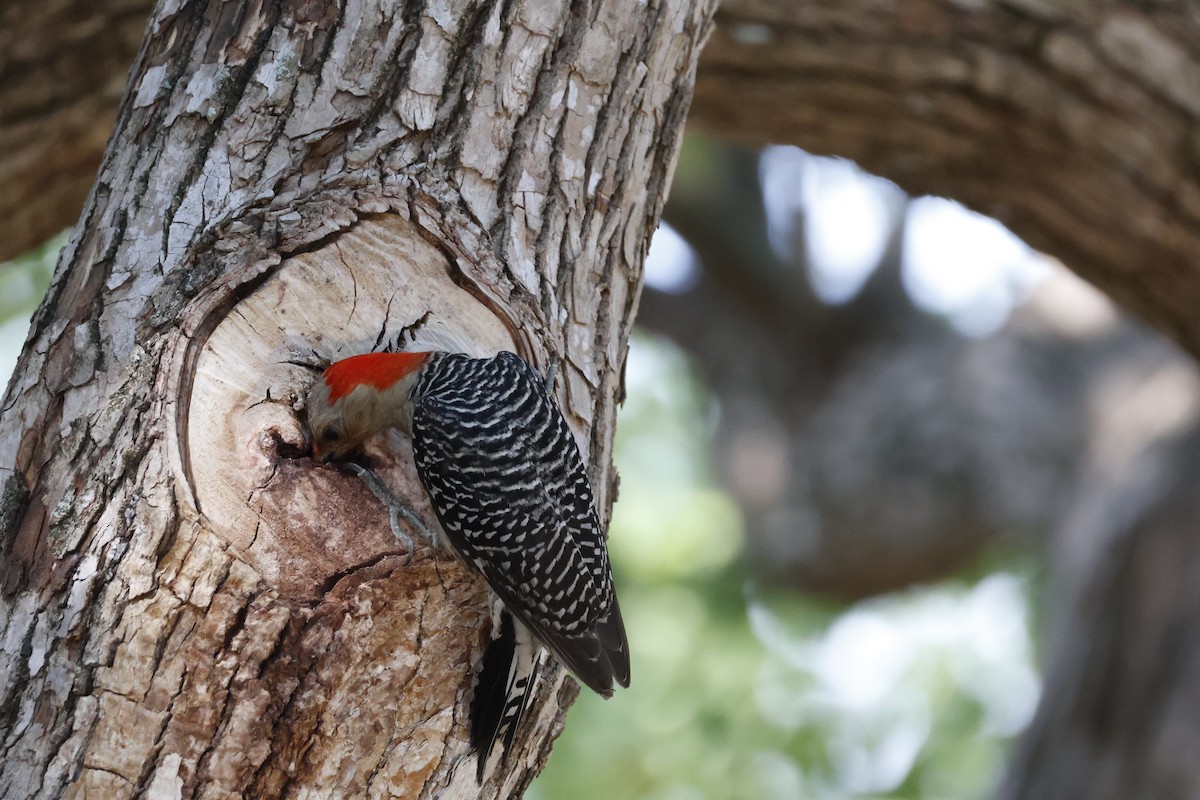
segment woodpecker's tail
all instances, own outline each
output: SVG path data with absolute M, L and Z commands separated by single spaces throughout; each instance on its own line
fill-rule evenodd
M 518 624 L 507 611 L 500 611 L 498 636 L 491 641 L 486 649 L 472 704 L 471 719 L 471 743 L 478 756 L 477 781 L 482 784 L 485 767 L 498 739 L 503 739 L 502 760 L 506 760 L 520 722 L 528 705 L 539 648 L 523 625 Z

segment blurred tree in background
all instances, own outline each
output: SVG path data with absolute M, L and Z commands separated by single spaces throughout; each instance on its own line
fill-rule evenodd
M 848 157 L 904 186 L 871 183 L 872 207 L 829 231 L 822 210 L 836 202 L 820 175 L 841 169 L 788 151 L 742 149 L 694 135 L 684 150 L 665 217 L 696 259 L 651 284 L 643 295 L 616 452 L 622 479 L 611 543 L 636 660 L 633 688 L 606 703 L 581 696 L 547 769 L 529 793 L 537 798 L 984 797 L 1183 797 L 1196 793 L 1200 541 L 1195 537 L 1198 382 L 1192 362 L 1068 276 L 1011 277 L 1006 301 L 936 303 L 910 257 L 928 193 L 952 196 L 1002 219 L 1031 244 L 1062 260 L 1196 355 L 1200 226 L 1200 17 L 1186 0 L 1158 2 L 845 2 L 791 3 L 726 2 L 696 85 L 695 127 L 755 145 L 784 141 Z M 8 206 L 40 240 L 72 218 L 38 209 L 39 196 L 82 198 L 115 97 L 102 65 L 128 63 L 144 11 L 135 4 L 104 4 L 120 25 L 73 25 L 74 55 L 100 46 L 86 82 L 64 67 L 27 107 L 26 128 L 9 129 L 8 163 L 50 165 L 19 185 L 54 184 L 55 193 L 7 192 Z M 3 314 L 33 303 L 49 262 L 34 259 L 0 270 Z M 817 240 L 878 241 L 867 268 L 833 270 L 814 255 Z M 48 11 L 19 15 L 9 66 L 29 52 L 67 60 L 66 48 L 36 48 Z M 973 273 L 999 243 L 975 231 L 958 268 Z M 46 150 L 41 130 L 65 131 L 55 159 L 37 159 L 24 147 Z M 8 321 L 0 345 L 12 348 L 22 328 Z
M 613 524 L 614 559 L 628 585 L 661 587 L 633 602 L 631 629 L 651 676 L 609 705 L 582 700 L 537 788 L 547 798 L 613 787 L 613 776 L 628 776 L 630 797 L 987 797 L 995 795 L 1014 738 L 1029 723 L 1039 692 L 1034 640 L 1093 565 L 1107 531 L 1094 516 L 1097 502 L 1120 503 L 1137 493 L 1146 468 L 1168 483 L 1195 425 L 1199 383 L 1192 365 L 1173 347 L 1128 322 L 1103 298 L 1058 268 L 1018 251 L 971 291 L 938 302 L 920 282 L 913 235 L 953 240 L 964 225 L 973 233 L 954 268 L 985 274 L 1004 241 L 961 209 L 925 232 L 911 218 L 916 204 L 895 187 L 860 174 L 849 176 L 877 200 L 877 220 L 863 204 L 826 225 L 878 243 L 876 259 L 855 276 L 813 254 L 814 221 L 838 198 L 819 173 L 846 167 L 797 152 L 756 154 L 693 135 L 685 147 L 665 218 L 691 249 L 658 280 L 652 263 L 639 319 L 645 331 L 632 352 L 617 451 L 623 489 Z M 629 714 L 614 730 L 612 705 Z M 655 618 L 647 633 L 638 626 L 643 612 Z

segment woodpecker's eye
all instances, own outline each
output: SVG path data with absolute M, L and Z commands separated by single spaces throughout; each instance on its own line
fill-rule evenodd
M 330 425 L 321 430 L 319 437 L 323 443 L 332 443 L 337 441 L 341 438 L 342 434 L 340 430 L 337 426 Z

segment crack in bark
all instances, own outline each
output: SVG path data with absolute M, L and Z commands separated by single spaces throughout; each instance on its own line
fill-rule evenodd
M 571 88 L 570 82 L 572 75 L 568 75 L 564 83 L 560 102 L 561 112 L 557 117 L 547 181 L 541 211 L 541 225 L 534 243 L 534 251 L 540 275 L 547 276 L 549 267 L 546 256 L 551 236 L 559 228 L 553 218 L 557 214 L 566 215 L 562 210 L 563 194 L 561 184 L 561 177 L 564 153 L 566 148 L 565 135 L 569 114 L 568 99 Z M 574 272 L 574 261 L 567 256 L 568 237 L 560 236 L 558 244 L 558 262 L 555 269 L 556 275 L 541 281 L 539 287 L 540 300 L 543 317 L 548 320 L 555 318 L 554 308 L 557 299 L 550 288 L 556 279 L 559 283 Z
M 30 682 L 29 661 L 32 654 L 32 642 L 36 627 L 31 625 L 25 632 L 18 650 L 16 661 L 0 701 L 0 745 L 4 758 L 0 760 L 7 761 L 11 748 L 15 743 L 12 737 L 14 723 L 19 712 L 22 698 Z M 6 637 L 12 634 L 6 625 L 5 631 Z
M 364 111 L 359 129 L 364 132 L 371 131 L 380 125 L 384 114 L 393 111 L 397 99 L 408 86 L 400 77 L 411 75 L 412 66 L 424 34 L 421 22 L 427 7 L 427 0 L 416 0 L 405 5 L 402 14 L 403 27 L 412 32 L 400 36 L 393 50 L 386 55 L 385 63 L 393 66 L 382 71 L 371 88 L 369 96 L 377 99 Z M 389 151 L 400 147 L 403 139 L 417 132 L 411 132 L 391 145 Z M 422 144 L 422 151 L 429 138 L 421 134 L 425 140 Z M 423 153 L 425 160 L 429 154 Z
M 133 785 L 134 781 L 118 772 L 102 767 L 91 765 L 85 765 L 84 770 L 102 773 L 114 776 L 119 779 L 124 783 Z
M 487 49 L 484 44 L 484 33 L 489 21 L 500 0 L 485 0 L 467 18 L 464 25 L 457 33 L 446 73 L 447 79 L 442 86 L 441 105 L 429 139 L 438 143 L 441 154 L 438 160 L 442 169 L 451 172 L 460 168 L 462 150 L 468 127 L 468 99 L 474 95 L 479 83 L 480 62 L 487 57 Z
M 490 228 L 489 234 L 494 242 L 507 242 L 506 234 L 516 236 L 511 215 L 503 213 L 504 209 L 514 205 L 514 197 L 526 159 L 532 150 L 532 140 L 544 118 L 555 89 L 554 83 L 562 73 L 562 68 L 574 57 L 582 40 L 582 32 L 576 31 L 573 40 L 556 44 L 543 53 L 534 81 L 528 104 L 518 117 L 513 132 L 512 143 L 508 151 L 497 182 L 496 207 L 502 211 Z M 508 271 L 508 247 L 501 247 L 497 255 Z M 583 0 L 571 0 L 569 15 L 574 13 L 575 9 Z M 524 286 L 510 271 L 507 276 L 514 285 Z
M 391 558 L 402 557 L 410 555 L 403 550 L 386 550 L 365 561 L 348 567 L 327 577 L 318 588 L 318 592 L 321 597 L 325 597 L 338 591 L 338 587 L 344 580 L 356 578 L 363 572 Z

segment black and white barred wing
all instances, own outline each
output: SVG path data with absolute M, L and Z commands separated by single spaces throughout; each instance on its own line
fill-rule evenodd
M 628 649 L 600 524 L 580 454 L 562 416 L 549 397 L 540 377 L 527 363 L 509 352 L 489 360 L 447 354 L 429 367 L 414 397 L 413 444 L 417 468 L 448 538 L 467 563 L 479 570 L 508 609 L 584 683 L 606 697 L 615 683 L 629 685 Z

